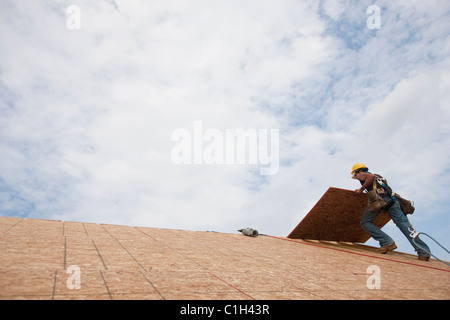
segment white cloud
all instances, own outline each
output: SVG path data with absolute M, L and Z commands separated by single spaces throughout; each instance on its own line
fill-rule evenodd
M 0 17 L 0 111 L 0 191 L 9 213 L 16 200 L 17 212 L 27 208 L 32 216 L 90 221 L 232 232 L 246 226 L 259 228 L 262 233 L 286 235 L 300 220 L 330 185 L 356 189 L 348 174 L 353 162 L 364 161 L 391 178 L 396 186 L 420 200 L 433 199 L 437 210 L 447 203 L 444 195 L 449 178 L 448 147 L 448 63 L 448 18 L 438 5 L 424 5 L 420 2 L 394 3 L 381 1 L 382 21 L 381 30 L 365 30 L 366 8 L 372 3 L 303 1 L 181 1 L 80 1 L 49 2 L 6 1 Z M 178 128 L 192 130 L 195 120 L 202 121 L 206 129 L 280 129 L 280 171 L 271 177 L 258 176 L 259 166 L 249 165 L 176 166 L 171 160 L 171 133 Z M 80 31 L 66 29 L 66 8 L 73 4 L 79 6 L 82 14 Z M 429 210 L 423 216 L 433 216 Z
M 450 145 L 450 114 L 448 106 L 450 88 L 446 82 L 448 66 L 448 62 L 444 62 L 438 67 L 412 78 L 402 80 L 384 100 L 369 107 L 365 116 L 361 118 L 354 128 L 356 133 L 360 135 L 356 149 L 388 170 L 399 186 L 420 197 L 431 199 L 445 198 L 443 189 L 432 187 L 437 183 L 444 183 L 449 178 L 441 175 L 450 168 L 448 149 L 444 146 Z
M 339 19 L 346 10 L 348 10 L 348 5 L 349 1 L 347 0 L 324 0 L 322 4 L 324 13 L 333 19 L 333 20 L 338 21 Z

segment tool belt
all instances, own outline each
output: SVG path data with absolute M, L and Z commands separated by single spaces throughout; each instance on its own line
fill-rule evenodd
M 368 191 L 368 209 L 372 212 L 376 212 L 382 210 L 388 210 L 394 203 L 392 199 L 390 199 L 387 201 L 382 198 L 378 193 L 390 195 L 391 189 L 384 188 L 388 185 L 387 184 L 386 180 L 383 181 L 381 176 L 377 175 L 377 178 L 373 182 L 372 190 Z M 380 188 L 377 183 L 377 179 L 380 186 Z
M 399 203 L 401 211 L 406 215 L 414 213 L 415 209 L 412 201 L 402 198 L 399 194 L 393 193 L 392 198 L 386 201 L 378 195 L 376 190 L 372 190 L 368 192 L 368 209 L 372 212 L 376 212 L 382 210 L 387 211 L 396 201 Z
M 385 200 L 377 194 L 376 189 L 374 189 L 368 192 L 368 209 L 372 212 L 374 212 L 382 210 L 386 205 L 387 204 Z
M 395 193 L 393 193 L 392 196 L 399 204 L 402 211 L 405 215 L 414 213 L 415 209 L 413 202 L 409 200 L 402 198 L 399 194 Z

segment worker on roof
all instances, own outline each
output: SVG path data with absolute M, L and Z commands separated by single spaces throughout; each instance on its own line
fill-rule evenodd
M 379 175 L 370 173 L 368 168 L 362 163 L 356 163 L 353 167 L 351 173 L 353 179 L 359 180 L 362 186 L 354 191 L 359 194 L 365 191 L 369 192 L 378 199 L 374 199 L 372 204 L 369 195 L 369 203 L 364 212 L 360 221 L 361 227 L 374 239 L 379 242 L 380 246 L 378 252 L 384 254 L 397 248 L 396 244 L 392 238 L 375 226 L 373 222 L 382 210 L 386 211 L 399 229 L 405 235 L 417 252 L 419 260 L 428 261 L 430 257 L 429 248 L 418 236 L 414 238 L 414 243 L 410 237 L 409 222 L 401 210 L 399 204 L 392 196 L 392 190 L 387 183 L 386 179 Z M 381 206 L 370 206 L 378 200 L 384 205 Z M 376 190 L 371 192 L 371 190 Z

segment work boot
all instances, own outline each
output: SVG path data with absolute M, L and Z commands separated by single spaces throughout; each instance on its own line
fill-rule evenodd
M 396 249 L 397 247 L 394 241 L 393 243 L 387 246 L 381 247 L 377 250 L 378 253 L 385 254 L 389 251 L 392 251 Z
M 420 256 L 417 258 L 421 261 L 429 261 L 430 257 L 428 256 Z

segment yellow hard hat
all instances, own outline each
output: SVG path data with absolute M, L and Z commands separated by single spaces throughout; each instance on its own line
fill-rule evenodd
M 365 164 L 359 162 L 357 163 L 356 163 L 353 165 L 351 175 L 353 175 L 356 170 L 363 168 L 367 168 Z

